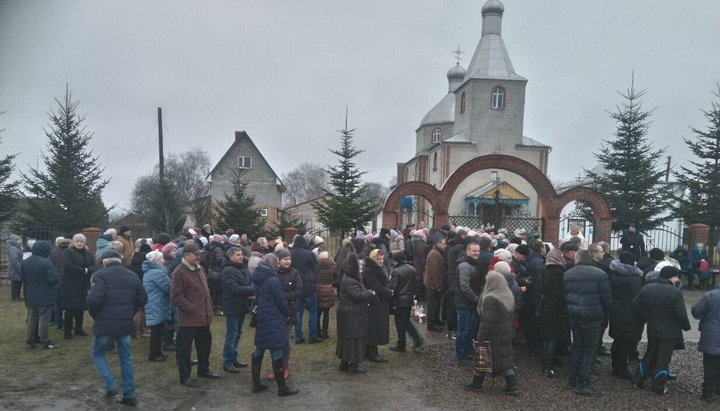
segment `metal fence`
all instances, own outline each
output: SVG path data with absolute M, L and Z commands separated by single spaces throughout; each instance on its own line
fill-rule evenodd
M 687 238 L 687 230 L 684 230 L 682 225 L 675 227 L 668 224 L 653 230 L 649 230 L 643 234 L 645 242 L 645 247 L 648 251 L 654 248 L 659 248 L 668 254 L 675 250 L 679 245 L 683 245 L 687 247 L 692 247 L 689 243 L 689 238 Z M 620 242 L 623 233 L 615 233 L 611 238 L 611 250 L 616 252 L 622 248 Z
M 506 228 L 509 233 L 513 233 L 523 231 L 528 238 L 543 238 L 544 226 L 544 218 L 520 217 L 503 217 L 501 221 L 500 228 Z M 480 216 L 461 215 L 459 216 L 450 216 L 448 221 L 457 226 L 461 226 L 476 231 L 484 231 L 483 221 Z

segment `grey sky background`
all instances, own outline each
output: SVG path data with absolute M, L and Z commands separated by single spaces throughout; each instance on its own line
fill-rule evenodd
M 466 68 L 481 35 L 481 8 L 485 0 L 321 1 L 0 1 L 0 103 L 3 153 L 17 153 L 16 172 L 35 164 L 47 141 L 42 130 L 48 122 L 47 113 L 68 82 L 94 136 L 93 146 L 111 180 L 105 192 L 105 202 L 127 208 L 135 179 L 151 170 L 157 160 L 156 107 L 163 107 L 166 154 L 201 146 L 215 163 L 232 143 L 235 130 L 246 130 L 279 175 L 306 161 L 327 164 L 336 160 L 326 149 L 339 147 L 337 130 L 343 126 L 345 107 L 349 106 L 349 127 L 357 128 L 356 145 L 365 151 L 358 159 L 359 168 L 369 171 L 365 179 L 387 184 L 396 171 L 396 164 L 414 156 L 414 132 L 423 116 L 447 93 L 446 71 L 456 63 L 451 52 L 459 45 L 465 52 L 463 64 Z M 691 135 L 689 127 L 707 127 L 700 109 L 708 108 L 720 74 L 720 3 L 716 0 L 671 1 L 667 0 L 504 0 L 503 37 L 517 74 L 528 78 L 524 134 L 552 146 L 549 168 L 550 179 L 567 180 L 595 164 L 592 154 L 615 127 L 607 112 L 623 101 L 616 91 L 627 89 L 634 69 L 636 88 L 646 89 L 645 107 L 657 107 L 649 134 L 658 147 L 668 147 L 675 164 L 684 162 L 689 154 L 681 138 Z

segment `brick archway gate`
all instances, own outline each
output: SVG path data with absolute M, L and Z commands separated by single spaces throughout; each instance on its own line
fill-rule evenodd
M 545 220 L 544 238 L 557 244 L 559 239 L 560 213 L 565 204 L 572 201 L 581 200 L 589 204 L 596 219 L 596 241 L 610 241 L 612 221 L 609 204 L 603 195 L 587 187 L 577 187 L 558 194 L 545 174 L 535 166 L 524 160 L 508 155 L 493 154 L 477 157 L 461 165 L 445 182 L 440 191 L 428 183 L 415 181 L 401 184 L 392 191 L 386 200 L 383 212 L 383 227 L 391 228 L 397 225 L 397 207 L 403 197 L 411 195 L 419 195 L 427 199 L 433 206 L 435 225 L 439 226 L 448 222 L 448 212 L 450 200 L 461 183 L 469 176 L 478 171 L 493 168 L 509 171 L 521 176 L 531 184 L 538 195 L 538 200 L 542 206 L 542 216 Z
M 412 195 L 418 195 L 424 198 L 431 204 L 433 212 L 433 220 L 436 227 L 448 223 L 448 208 L 449 200 L 445 201 L 442 196 L 441 192 L 428 183 L 416 181 L 399 184 L 386 198 L 383 210 L 383 227 L 388 228 L 393 228 L 397 227 L 400 201 L 405 197 Z

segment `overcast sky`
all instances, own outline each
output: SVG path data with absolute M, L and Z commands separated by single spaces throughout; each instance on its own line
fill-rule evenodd
M 16 169 L 25 171 L 45 148 L 47 113 L 68 83 L 90 130 L 95 133 L 92 144 L 111 181 L 105 192 L 105 202 L 127 208 L 134 179 L 149 172 L 157 161 L 156 107 L 163 107 L 166 154 L 201 145 L 215 164 L 232 143 L 235 130 L 246 130 L 279 175 L 306 161 L 326 164 L 336 161 L 327 149 L 339 146 L 337 129 L 343 127 L 345 107 L 349 106 L 349 125 L 357 129 L 356 145 L 366 151 L 357 159 L 368 180 L 387 184 L 396 171 L 396 163 L 408 161 L 414 154 L 415 131 L 421 119 L 447 92 L 446 71 L 456 63 L 451 52 L 459 45 L 466 52 L 463 63 L 466 67 L 480 38 L 482 0 L 324 1 L 84 1 L 0 0 L 0 97 L 2 153 L 18 153 Z M 668 147 L 674 163 L 686 161 L 687 151 L 681 137 L 690 136 L 689 127 L 707 127 L 700 108 L 708 108 L 720 74 L 720 0 L 504 0 L 503 38 L 517 73 L 528 79 L 524 134 L 552 146 L 548 175 L 555 180 L 568 180 L 593 164 L 602 139 L 610 138 L 615 125 L 605 112 L 623 101 L 616 91 L 627 89 L 634 69 L 636 88 L 646 89 L 645 107 L 657 107 L 649 134 L 658 147 Z

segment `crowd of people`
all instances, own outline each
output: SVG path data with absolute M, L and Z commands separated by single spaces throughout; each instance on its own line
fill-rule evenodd
M 23 260 L 19 236 L 8 238 L 12 300 L 25 302 L 28 309 L 26 340 L 27 348 L 55 349 L 47 330 L 53 322 L 67 339 L 89 335 L 82 329 L 85 310 L 94 318 L 92 356 L 109 400 L 121 394 L 104 356 L 113 347 L 119 356 L 122 378 L 122 405 L 136 405 L 130 344 L 133 338 L 149 336 L 148 362 L 167 362 L 167 352 L 175 352 L 180 384 L 193 388 L 201 386 L 191 375 L 195 365 L 197 378 L 221 378 L 210 366 L 212 340 L 211 323 L 215 316 L 225 316 L 225 337 L 221 355 L 223 371 L 235 375 L 250 364 L 253 393 L 268 389 L 261 376 L 265 350 L 270 352 L 271 366 L 266 380 L 276 381 L 279 396 L 295 395 L 299 390 L 288 385 L 292 344 L 316 344 L 329 339 L 329 311 L 337 302 L 335 354 L 342 372 L 365 373 L 362 361 L 388 362 L 378 348 L 390 344 L 390 316 L 394 317 L 398 340 L 388 349 L 402 354 L 408 350 L 408 334 L 414 350 L 426 343 L 412 318 L 426 309 L 426 333 L 432 337 L 454 339 L 454 359 L 474 369 L 467 390 L 481 391 L 487 375 L 500 375 L 506 380 L 505 394 L 515 395 L 520 391 L 513 351 L 521 346 L 540 355 L 543 375 L 555 379 L 562 354 L 569 354 L 569 387 L 579 395 L 599 396 L 590 379 L 597 355 L 611 355 L 612 376 L 628 380 L 641 389 L 649 378 L 653 393 L 667 393 L 666 381 L 675 377 L 668 368 L 673 351 L 685 346 L 682 331 L 690 329 L 680 278 L 685 275 L 691 288 L 696 275 L 702 288 L 707 288 L 708 256 L 703 244 L 696 244 L 690 252 L 681 246 L 670 256 L 655 248 L 646 253 L 641 235 L 631 226 L 621 241 L 622 249 L 617 259 L 611 256 L 608 243 L 588 243 L 575 226 L 557 249 L 550 243 L 503 229 L 478 231 L 447 225 L 437 228 L 382 229 L 376 236 L 360 228 L 342 242 L 331 258 L 322 237 L 298 234 L 290 242 L 260 237 L 251 242 L 246 233 L 215 232 L 209 224 L 200 229 L 186 228 L 174 241 L 169 234 L 134 240 L 129 227 L 109 228 L 97 241 L 92 254 L 82 234 L 56 239 L 54 248 L 47 240 L 30 243 L 31 255 Z M 720 393 L 720 288 L 706 293 L 690 312 L 701 321 L 699 350 L 703 352 L 704 381 L 701 398 L 708 401 Z M 251 364 L 243 363 L 238 348 L 246 320 L 255 331 Z M 637 348 L 646 323 L 648 346 L 641 359 Z M 603 347 L 603 335 L 607 327 L 614 342 L 608 354 Z M 197 358 L 190 355 L 194 344 Z

